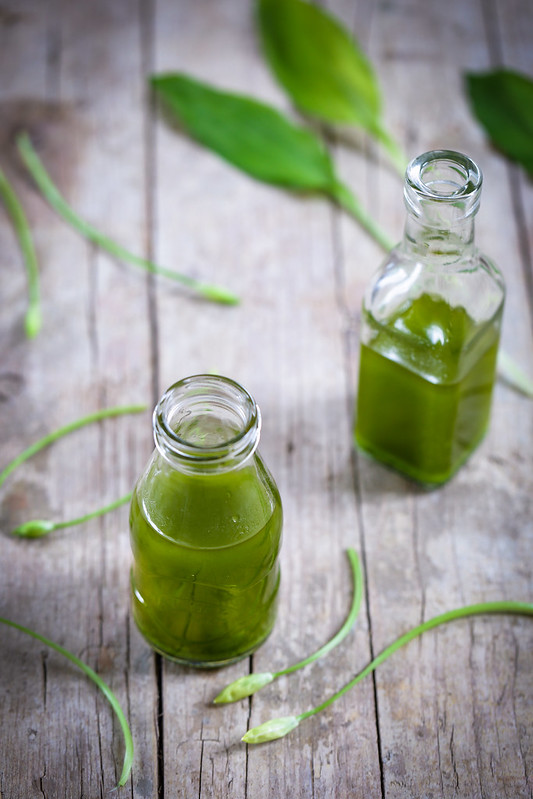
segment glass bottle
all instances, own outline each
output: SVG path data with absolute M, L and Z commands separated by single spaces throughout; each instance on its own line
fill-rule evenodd
M 442 150 L 423 153 L 407 166 L 404 188 L 407 217 L 402 244 L 392 250 L 365 293 L 362 312 L 361 351 L 355 429 L 355 441 L 361 449 L 423 484 L 441 484 L 451 477 L 481 441 L 488 427 L 505 291 L 503 279 L 494 264 L 474 246 L 474 218 L 480 202 L 482 174 L 473 160 L 457 152 Z
M 130 524 L 133 559 L 131 585 L 134 618 L 140 631 L 153 649 L 170 658 L 192 666 L 213 667 L 236 661 L 255 650 L 269 636 L 275 620 L 280 576 L 278 557 L 281 543 L 282 509 L 278 488 L 257 451 L 261 424 L 260 410 L 249 393 L 236 382 L 220 376 L 198 375 L 181 380 L 168 389 L 156 407 L 152 418 L 156 448 L 135 488 L 131 505 Z

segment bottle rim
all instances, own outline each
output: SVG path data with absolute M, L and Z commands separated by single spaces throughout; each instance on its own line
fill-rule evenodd
M 153 428 L 156 447 L 165 459 L 182 470 L 192 472 L 226 471 L 244 463 L 255 451 L 259 442 L 261 427 L 261 415 L 259 407 L 249 392 L 237 382 L 224 376 L 205 374 L 197 374 L 179 380 L 165 391 L 153 412 Z M 216 411 L 230 416 L 236 432 L 220 441 L 206 445 L 191 440 L 179 433 L 180 422 L 194 414 L 206 416 Z
M 413 159 L 407 167 L 405 175 L 404 197 L 408 208 L 418 216 L 422 216 L 429 205 L 448 206 L 455 221 L 465 219 L 478 211 L 483 177 L 480 168 L 470 157 L 457 151 L 442 149 L 425 152 Z

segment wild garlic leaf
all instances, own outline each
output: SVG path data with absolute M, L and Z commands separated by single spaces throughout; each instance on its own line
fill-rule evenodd
M 522 165 L 529 174 L 533 177 L 533 81 L 525 75 L 506 69 L 499 69 L 485 73 L 465 73 L 466 89 L 472 111 L 485 130 L 492 143 L 508 157 Z
M 266 58 L 278 80 L 301 109 L 330 122 L 356 123 L 370 129 L 382 113 L 379 88 L 371 64 L 347 30 L 333 17 L 316 5 L 298 0 L 259 0 L 257 9 L 260 34 Z
M 275 109 L 252 98 L 216 89 L 183 73 L 171 73 L 152 77 L 151 83 L 170 111 L 174 114 L 190 136 L 248 174 L 262 181 L 295 189 L 328 191 L 336 180 L 331 158 L 318 137 L 308 130 L 297 126 Z
M 353 124 L 365 129 L 385 146 L 398 170 L 403 174 L 406 161 L 399 147 L 385 129 L 382 122 L 382 103 L 379 85 L 371 63 L 363 52 L 355 39 L 341 22 L 318 6 L 301 0 L 257 0 L 257 20 L 265 56 L 275 76 L 299 109 L 327 123 Z
M 385 250 L 390 249 L 391 242 L 347 186 L 338 179 L 332 159 L 321 141 L 312 131 L 296 125 L 276 109 L 252 98 L 220 90 L 182 73 L 173 73 L 151 77 L 151 82 L 169 110 L 177 119 L 190 136 L 244 172 L 259 180 L 294 190 L 325 193 L 354 216 L 361 225 Z

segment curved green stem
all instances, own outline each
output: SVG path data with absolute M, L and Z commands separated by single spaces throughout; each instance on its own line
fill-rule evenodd
M 361 603 L 363 591 L 363 577 L 359 559 L 355 551 L 350 547 L 346 552 L 351 566 L 353 585 L 353 594 L 352 603 L 348 614 L 341 628 L 328 642 L 306 658 L 286 668 L 276 672 L 252 673 L 239 678 L 224 688 L 214 700 L 214 704 L 223 704 L 237 701 L 246 697 L 250 696 L 282 675 L 287 675 L 308 665 L 325 655 L 340 643 L 346 636 L 351 629 L 358 615 Z
M 37 259 L 29 224 L 22 206 L 12 186 L 0 168 L 0 194 L 8 214 L 11 219 L 20 247 L 26 269 L 28 282 L 28 306 L 25 317 L 25 330 L 28 338 L 33 338 L 40 332 L 41 324 L 39 273 Z
M 533 604 L 508 601 L 481 603 L 462 607 L 436 616 L 413 628 L 398 638 L 377 656 L 355 677 L 342 688 L 322 703 L 314 708 L 301 714 L 297 717 L 300 721 L 321 711 L 328 707 L 353 687 L 399 649 L 423 633 L 445 623 L 472 616 L 491 614 L 512 614 L 533 616 Z
M 122 786 L 127 782 L 132 767 L 134 750 L 132 734 L 126 717 L 114 693 L 92 668 L 68 650 L 40 634 L 24 626 L 0 616 L 0 622 L 24 633 L 36 639 L 60 653 L 80 669 L 95 683 L 105 696 L 112 708 L 120 724 L 124 738 L 125 750 L 122 771 L 117 786 Z
M 298 715 L 271 719 L 258 726 L 251 729 L 243 736 L 242 740 L 247 743 L 255 744 L 274 740 L 282 737 L 298 726 L 301 721 L 324 710 L 346 693 L 400 648 L 424 632 L 450 621 L 478 615 L 493 614 L 509 614 L 533 616 L 533 604 L 509 601 L 501 601 L 476 604 L 459 608 L 439 615 L 413 628 L 398 638 L 375 658 L 358 674 L 343 687 L 319 705 Z
M 517 391 L 532 399 L 533 397 L 533 379 L 526 374 L 525 372 L 510 356 L 500 349 L 498 356 L 498 375 L 501 380 Z
M 60 428 L 45 436 L 30 446 L 13 459 L 0 473 L 0 486 L 4 483 L 6 479 L 18 466 L 29 458 L 61 437 L 82 427 L 92 423 L 106 418 L 129 414 L 139 413 L 146 410 L 146 405 L 134 405 L 130 406 L 116 407 L 101 410 L 74 421 Z
M 17 138 L 17 146 L 22 159 L 40 190 L 49 203 L 62 218 L 83 236 L 115 257 L 155 274 L 159 274 L 167 278 L 177 281 L 198 293 L 208 300 L 226 304 L 238 304 L 238 297 L 224 288 L 204 283 L 188 276 L 159 266 L 150 260 L 135 255 L 100 232 L 80 217 L 67 203 L 51 179 L 33 147 L 27 133 L 22 133 Z
M 371 130 L 375 137 L 383 146 L 387 152 L 392 163 L 397 173 L 403 180 L 405 176 L 405 172 L 407 164 L 407 158 L 400 146 L 396 141 L 380 123 Z
M 389 236 L 365 210 L 360 202 L 346 185 L 341 182 L 335 182 L 331 189 L 331 195 L 338 203 L 342 207 L 350 213 L 359 223 L 374 239 L 382 248 L 385 252 L 389 252 L 393 248 L 395 244 Z
M 46 520 L 33 520 L 23 523 L 12 531 L 12 535 L 21 537 L 32 538 L 37 538 L 42 537 L 55 530 L 62 529 L 78 525 L 108 513 L 125 504 L 131 500 L 132 494 L 128 494 L 120 498 L 105 506 L 77 518 L 71 520 L 59 522 L 53 522 Z
M 274 678 L 291 673 L 304 667 L 329 653 L 334 648 L 344 639 L 353 626 L 358 615 L 361 603 L 363 592 L 363 577 L 359 559 L 357 553 L 351 548 L 347 548 L 346 553 L 351 565 L 353 581 L 353 595 L 352 604 L 349 612 L 342 626 L 333 638 L 315 652 L 304 659 L 293 665 L 274 673 Z

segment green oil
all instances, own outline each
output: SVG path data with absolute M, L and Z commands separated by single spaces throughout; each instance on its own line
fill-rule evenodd
M 130 529 L 134 561 L 131 576 L 133 611 L 138 628 L 153 648 L 168 657 L 197 666 L 214 666 L 232 662 L 255 650 L 269 634 L 274 624 L 280 573 L 277 559 L 281 542 L 282 510 L 278 492 L 258 455 L 239 468 L 218 474 L 185 474 L 166 467 L 161 458 L 156 458 L 135 491 L 131 508 Z
M 358 447 L 422 484 L 440 484 L 449 479 L 480 442 L 488 428 L 498 346 L 502 307 L 489 322 L 477 324 L 463 307 L 451 307 L 444 299 L 428 294 L 424 294 L 399 309 L 382 325 L 367 313 L 365 319 L 368 334 L 361 350 L 355 436 Z

